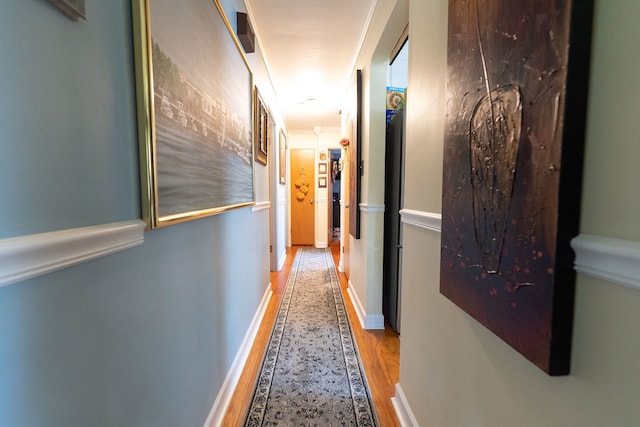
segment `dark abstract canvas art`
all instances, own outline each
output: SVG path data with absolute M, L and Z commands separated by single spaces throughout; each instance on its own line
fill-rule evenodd
M 350 170 L 349 191 L 349 233 L 356 239 L 360 239 L 360 233 L 361 213 L 360 209 L 361 195 L 361 188 L 363 168 L 362 163 L 362 103 L 363 89 L 362 70 L 356 70 L 356 119 L 353 125 L 351 144 L 351 151 L 349 165 Z
M 440 292 L 551 376 L 569 373 L 574 286 L 573 254 L 568 243 L 578 232 L 584 126 L 587 93 L 592 5 L 588 1 L 540 0 L 449 0 L 445 142 L 444 146 L 441 269 Z

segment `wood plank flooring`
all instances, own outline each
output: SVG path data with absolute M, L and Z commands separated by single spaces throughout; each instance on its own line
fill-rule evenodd
M 399 339 L 397 333 L 388 327 L 384 330 L 363 330 L 360 324 L 347 291 L 348 281 L 344 273 L 337 272 L 352 328 L 366 373 L 378 418 L 382 427 L 400 427 L 390 399 L 395 395 L 395 385 L 399 379 Z M 279 272 L 271 272 L 272 296 L 252 348 L 224 419 L 223 426 L 242 426 L 247 408 L 252 395 L 255 382 L 270 335 L 292 263 L 298 247 L 287 248 L 287 256 L 284 268 Z M 331 249 L 335 265 L 339 264 L 339 245 L 333 244 Z

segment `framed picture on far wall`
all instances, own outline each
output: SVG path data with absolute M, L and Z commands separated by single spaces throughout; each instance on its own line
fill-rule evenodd
M 253 81 L 251 72 L 241 47 L 218 1 L 186 0 L 179 2 L 171 0 L 133 0 L 132 5 L 139 143 L 140 149 L 142 209 L 143 219 L 153 228 L 214 214 L 255 203 L 253 173 L 252 119 Z

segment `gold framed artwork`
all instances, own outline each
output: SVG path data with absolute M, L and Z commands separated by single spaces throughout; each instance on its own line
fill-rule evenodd
M 327 186 L 327 177 L 325 176 L 323 176 L 318 178 L 318 187 L 321 188 L 326 188 Z
M 323 162 L 318 164 L 318 173 L 321 175 L 326 175 L 327 173 L 327 163 L 326 163 Z
M 255 119 L 254 130 L 255 128 L 254 151 L 255 161 L 263 165 L 267 165 L 268 153 L 269 118 L 267 110 L 257 87 L 254 88 L 254 106 L 255 110 L 254 115 Z
M 142 214 L 150 229 L 214 214 L 255 203 L 252 142 L 253 78 L 244 54 L 218 0 L 188 0 L 178 3 L 171 0 L 133 0 L 132 5 L 141 180 Z

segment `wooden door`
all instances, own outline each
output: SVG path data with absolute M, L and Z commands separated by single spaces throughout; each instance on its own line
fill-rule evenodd
M 290 152 L 290 172 L 291 192 L 290 196 L 291 204 L 291 241 L 292 245 L 314 245 L 315 241 L 315 177 L 314 173 L 315 161 L 315 150 L 311 149 L 292 149 Z

